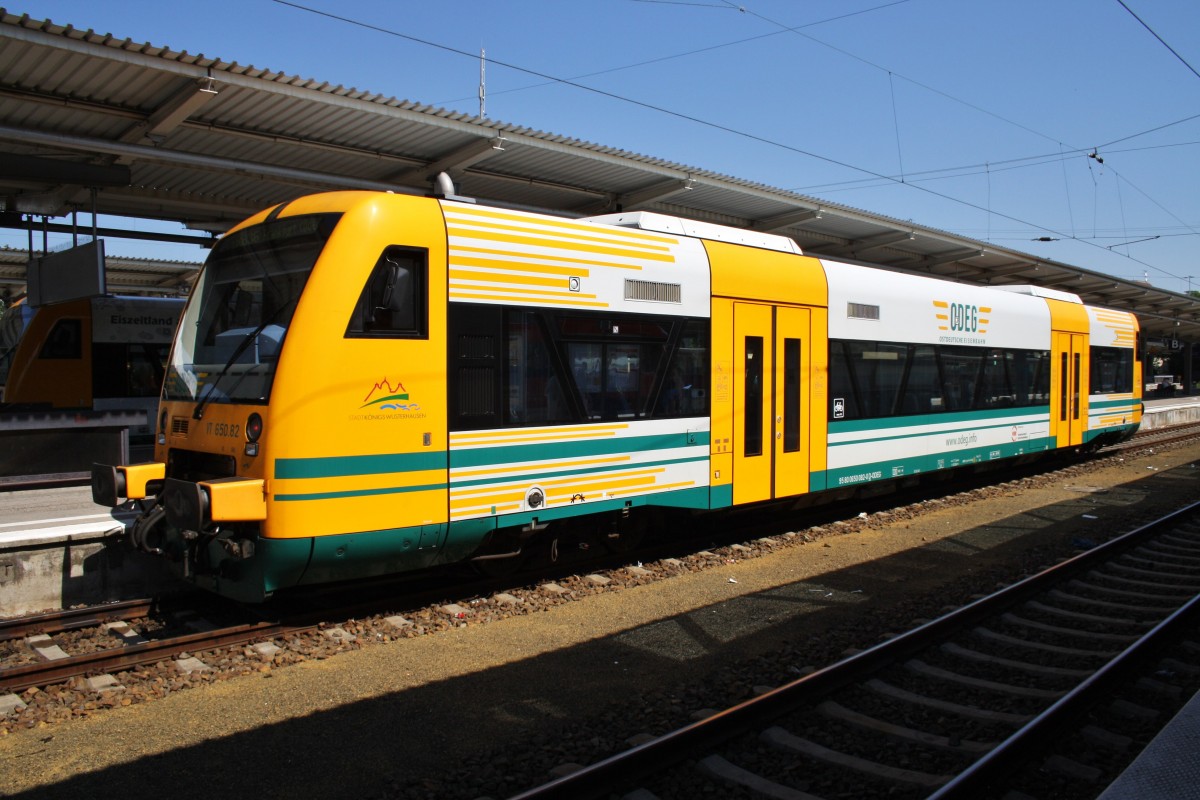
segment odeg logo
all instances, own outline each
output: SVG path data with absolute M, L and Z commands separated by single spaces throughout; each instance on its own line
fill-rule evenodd
M 950 315 L 950 329 L 954 331 L 978 333 L 979 319 L 979 310 L 977 306 L 958 303 L 950 303 L 949 307 Z

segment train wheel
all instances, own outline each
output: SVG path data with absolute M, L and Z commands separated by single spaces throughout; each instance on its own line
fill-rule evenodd
M 629 515 L 616 518 L 610 528 L 602 538 L 606 547 L 612 552 L 622 554 L 631 552 L 641 545 L 649 531 L 652 514 L 647 510 L 640 511 L 630 511 Z

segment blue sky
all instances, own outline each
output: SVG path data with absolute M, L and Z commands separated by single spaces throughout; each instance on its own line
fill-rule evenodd
M 486 49 L 486 116 L 500 121 L 589 141 L 762 183 L 1081 266 L 1175 291 L 1200 288 L 1200 3 L 1190 0 L 461 0 L 294 0 L 210 0 L 202 5 L 130 0 L 27 0 L 6 10 L 77 27 L 470 113 L 479 111 L 479 50 Z M 198 259 L 198 249 L 113 241 L 108 253 Z M 1 231 L 0 245 L 25 246 L 21 234 Z

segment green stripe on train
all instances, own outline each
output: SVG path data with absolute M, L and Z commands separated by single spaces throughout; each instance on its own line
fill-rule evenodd
M 1089 410 L 1097 409 L 1120 408 L 1132 410 L 1141 403 L 1138 399 L 1131 398 L 1120 400 L 1112 400 L 1100 401 L 1092 399 L 1088 400 Z
M 275 479 L 331 478 L 446 469 L 511 464 L 515 462 L 560 459 L 686 447 L 703 448 L 706 454 L 709 441 L 709 431 L 694 431 L 629 437 L 615 437 L 596 440 L 574 441 L 561 441 L 532 445 L 514 445 L 450 450 L 449 455 L 443 450 L 429 452 L 305 458 L 283 458 L 275 460 Z
M 692 431 L 638 436 L 580 440 L 563 440 L 545 443 L 492 446 L 468 449 L 452 449 L 450 456 L 450 468 L 476 467 L 550 460 L 565 460 L 573 458 L 692 447 L 701 448 L 707 454 L 709 431 Z
M 900 459 L 889 460 L 829 469 L 827 473 L 828 488 L 836 488 L 924 473 L 1046 451 L 1054 449 L 1056 441 L 1052 436 L 1020 442 L 995 445 Z
M 447 465 L 447 453 L 443 450 L 430 452 L 306 458 L 281 458 L 275 460 L 275 479 L 324 478 L 436 470 L 445 470 Z
M 430 491 L 444 491 L 449 487 L 443 482 L 411 486 L 386 487 L 369 489 L 322 492 L 278 494 L 273 495 L 274 500 L 283 502 L 339 499 Z
M 976 424 L 982 421 L 995 420 L 1007 420 L 1007 423 L 999 422 L 992 427 L 1001 427 L 1005 424 L 1012 424 L 1016 418 L 1035 418 L 1039 421 L 1043 418 L 1048 418 L 1051 408 L 1047 405 L 1022 407 L 1008 407 L 996 409 L 964 412 L 937 413 L 852 420 L 829 420 L 829 434 L 864 432 L 925 425 L 956 425 L 964 423 Z

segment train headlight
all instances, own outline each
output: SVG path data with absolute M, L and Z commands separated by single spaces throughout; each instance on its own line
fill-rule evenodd
M 261 416 L 257 413 L 252 413 L 247 420 L 245 428 L 245 433 L 247 440 L 244 453 L 248 456 L 257 456 L 259 448 L 258 442 L 263 430 L 263 422 Z
M 166 430 L 168 414 L 167 410 L 163 409 L 160 413 L 159 419 L 158 434 L 157 440 L 160 445 L 165 444 L 166 440 Z

